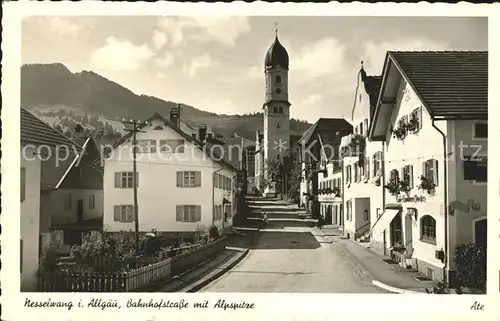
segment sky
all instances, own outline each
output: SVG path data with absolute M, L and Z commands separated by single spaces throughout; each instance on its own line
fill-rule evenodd
M 380 75 L 387 50 L 488 50 L 488 18 L 448 17 L 392 17 L 244 16 L 211 17 L 203 16 L 37 16 L 23 19 L 22 28 L 22 63 L 62 63 L 73 72 L 93 71 L 139 94 L 151 95 L 166 100 L 185 103 L 199 109 L 222 114 L 240 114 L 261 111 L 265 93 L 264 58 L 267 50 L 274 40 L 276 24 L 280 41 L 288 51 L 290 59 L 289 82 L 289 98 L 291 105 L 291 117 L 312 122 L 321 117 L 349 117 L 353 102 L 360 62 L 364 61 L 365 70 L 370 75 Z

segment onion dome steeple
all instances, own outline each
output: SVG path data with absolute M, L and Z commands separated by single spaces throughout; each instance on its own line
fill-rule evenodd
M 274 42 L 270 47 L 267 52 L 265 58 L 265 69 L 273 68 L 278 66 L 288 70 L 289 66 L 289 57 L 287 51 L 279 41 L 278 36 L 278 31 L 276 27 L 276 34 Z

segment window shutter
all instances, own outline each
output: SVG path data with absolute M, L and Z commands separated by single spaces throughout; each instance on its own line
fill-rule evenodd
M 371 178 L 370 177 L 370 161 L 368 157 L 366 159 L 365 173 L 366 172 L 365 174 L 367 179 Z
M 114 220 L 115 222 L 119 222 L 121 217 L 121 207 L 119 205 L 115 205 L 114 208 Z
M 196 171 L 195 174 L 195 187 L 201 187 L 201 171 Z
M 183 172 L 181 171 L 177 171 L 177 187 L 183 187 Z
M 195 221 L 197 222 L 201 221 L 201 207 L 200 205 L 196 205 L 195 208 Z
M 183 221 L 183 206 L 181 205 L 176 205 L 176 221 L 180 222 Z
M 424 161 L 422 163 L 422 169 L 421 173 L 422 173 L 421 175 L 427 178 L 427 163 L 428 162 Z
M 439 184 L 438 165 L 438 161 L 434 159 L 432 160 L 433 174 L 432 180 L 433 178 L 433 182 L 437 187 Z
M 139 187 L 139 172 L 135 172 L 135 181 L 136 187 Z
M 421 106 L 417 108 L 417 112 L 416 113 L 418 121 L 418 129 L 420 130 L 422 127 L 422 108 Z
M 409 185 L 410 189 L 413 189 L 414 185 L 413 169 L 413 165 L 409 165 L 408 167 L 409 177 L 410 182 Z
M 121 188 L 121 173 L 119 172 L 115 172 L 115 188 Z

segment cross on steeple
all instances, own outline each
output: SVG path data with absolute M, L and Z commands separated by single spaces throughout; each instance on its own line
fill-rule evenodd
M 275 32 L 277 38 L 278 36 L 278 22 L 275 22 Z

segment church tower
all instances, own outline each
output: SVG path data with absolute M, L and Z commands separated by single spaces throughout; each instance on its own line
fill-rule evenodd
M 263 105 L 264 115 L 264 161 L 272 159 L 283 158 L 286 154 L 290 147 L 290 104 L 288 100 L 288 81 L 289 59 L 288 53 L 279 41 L 277 28 L 276 33 L 275 40 L 266 53 L 264 66 L 265 72 L 265 84 L 266 88 L 265 95 L 265 101 Z

